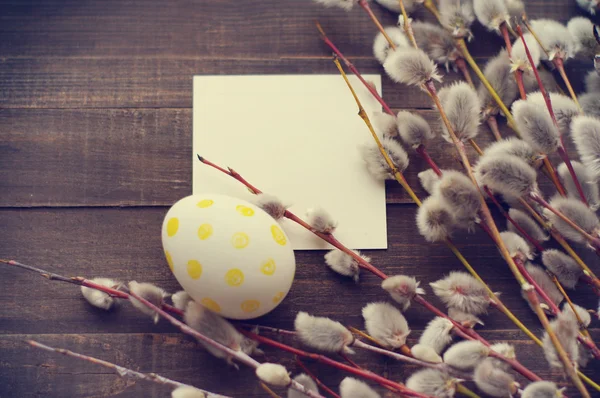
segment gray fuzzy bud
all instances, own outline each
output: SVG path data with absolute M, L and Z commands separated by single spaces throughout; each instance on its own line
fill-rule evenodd
M 466 83 L 460 82 L 445 87 L 439 91 L 439 96 L 441 103 L 458 139 L 464 141 L 474 138 L 478 133 L 478 128 L 480 124 L 480 116 L 481 103 L 476 91 Z M 444 124 L 442 135 L 448 142 L 453 142 Z
M 324 317 L 314 317 L 305 312 L 299 312 L 296 317 L 294 325 L 299 338 L 305 344 L 310 347 L 323 351 L 335 353 L 345 352 L 348 353 L 354 353 L 349 347 L 354 340 L 353 334 L 340 323 Z
M 592 57 L 600 51 L 600 45 L 596 40 L 593 33 L 594 29 L 594 25 L 588 18 L 582 17 L 572 17 L 567 24 L 567 29 L 571 34 L 576 44 L 576 52 L 587 59 Z
M 475 14 L 479 22 L 489 30 L 492 31 L 500 32 L 500 25 L 508 21 L 510 17 L 504 0 L 474 0 L 473 5 Z
M 600 89 L 597 91 L 584 94 L 579 97 L 579 101 L 582 108 L 585 114 L 595 117 L 600 119 Z
M 575 161 L 571 161 L 572 166 L 578 181 L 579 181 L 585 197 L 592 210 L 597 210 L 600 204 L 600 194 L 598 184 L 594 177 L 590 175 L 584 165 Z M 559 175 L 567 191 L 568 196 L 579 200 L 580 196 L 574 181 L 565 163 L 561 163 L 557 169 Z
M 405 144 L 415 148 L 423 144 L 428 140 L 432 139 L 435 136 L 426 120 L 419 115 L 405 111 L 400 111 L 397 115 L 397 126 L 401 139 Z
M 600 177 L 600 119 L 587 116 L 577 116 L 572 122 L 571 127 L 572 137 L 579 155 L 582 162 L 588 169 L 592 176 L 596 178 Z
M 455 225 L 468 229 L 472 228 L 478 218 L 477 214 L 480 207 L 479 192 L 470 179 L 462 173 L 457 171 L 450 170 L 443 173 L 439 181 L 435 186 L 434 195 L 445 201 L 450 209 L 453 216 Z
M 261 193 L 252 198 L 252 202 L 276 220 L 283 218 L 285 212 L 289 206 L 284 204 L 280 199 L 273 195 Z
M 373 54 L 380 64 L 384 63 L 391 51 L 395 51 L 397 50 L 392 50 L 386 37 L 379 31 L 375 38 L 373 46 Z M 399 27 L 386 27 L 384 29 L 389 38 L 393 41 L 398 51 L 401 48 L 409 48 L 410 44 L 404 32 Z
M 429 322 L 421 335 L 419 339 L 419 344 L 431 347 L 437 354 L 441 354 L 448 344 L 452 343 L 452 336 L 451 332 L 454 326 L 450 320 L 442 317 L 436 317 L 431 321 Z
M 573 363 L 577 363 L 579 356 L 579 346 L 577 341 L 577 337 L 579 332 L 579 327 L 577 321 L 572 312 L 561 312 L 556 319 L 550 322 L 550 327 L 554 332 L 560 343 L 566 352 L 569 358 Z M 547 332 L 544 332 L 542 339 L 544 353 L 547 360 L 551 367 L 563 369 L 563 365 Z
M 490 84 L 498 94 L 504 104 L 508 107 L 514 102 L 518 95 L 518 88 L 511 69 L 511 62 L 505 49 L 499 52 L 499 54 L 489 60 L 485 66 L 483 72 Z M 478 88 L 478 95 L 486 113 L 497 114 L 499 111 L 497 104 L 488 91 L 481 83 Z
M 550 299 L 554 305 L 559 306 L 562 301 L 564 297 L 560 291 L 556 286 L 552 280 L 552 279 L 544 269 L 538 266 L 529 263 L 525 265 L 525 268 L 531 277 L 540 287 L 546 294 Z M 545 303 L 549 307 L 545 299 L 538 295 L 539 303 Z M 524 299 L 528 302 L 526 296 L 526 292 L 522 291 L 522 295 Z
M 444 361 L 447 365 L 457 369 L 468 371 L 473 369 L 483 360 L 488 357 L 490 351 L 491 350 L 478 340 L 469 340 L 457 343 L 453 345 L 445 352 L 443 357 Z
M 398 0 L 375 0 L 375 2 L 379 4 L 383 7 L 391 11 L 396 13 L 400 13 L 401 11 Z M 404 7 L 407 13 L 411 13 L 415 9 L 416 5 L 420 3 L 418 0 L 403 0 Z
M 589 71 L 591 72 L 588 72 L 585 78 L 585 85 L 587 93 L 600 93 L 600 75 L 594 71 Z
M 416 21 L 411 24 L 417 45 L 421 49 L 434 61 L 438 64 L 447 66 L 449 62 L 455 61 L 460 55 L 460 54 L 455 45 L 454 41 L 447 31 L 437 25 L 427 22 Z
M 511 396 L 517 392 L 518 385 L 515 381 L 514 377 L 503 369 L 496 366 L 496 362 L 491 358 L 487 358 L 477 365 L 474 374 L 474 379 L 475 383 L 480 390 L 493 397 L 497 397 L 502 398 Z
M 398 136 L 398 129 L 397 124 L 396 117 L 385 112 L 376 111 L 372 114 L 370 118 L 373 125 L 380 135 L 384 137 L 394 137 Z
M 530 100 L 519 100 L 514 103 L 512 107 L 513 115 L 518 128 L 524 140 L 530 144 L 534 150 L 544 154 L 550 154 L 556 152 L 560 145 L 559 130 L 555 127 L 548 111 L 545 106 Z
M 546 268 L 555 275 L 563 286 L 567 288 L 574 289 L 579 279 L 583 274 L 582 270 L 575 260 L 566 254 L 556 249 L 546 249 L 542 254 L 542 261 Z
M 555 383 L 547 381 L 539 381 L 528 384 L 521 394 L 521 398 L 557 398 L 562 396 L 562 389 L 559 390 Z
M 386 278 L 382 283 L 382 288 L 387 291 L 390 295 L 400 306 L 402 311 L 406 311 L 410 306 L 411 302 L 416 295 L 421 294 L 419 295 L 425 294 L 425 291 L 419 287 L 420 282 L 416 281 L 414 277 L 403 275 L 396 275 Z
M 391 304 L 383 302 L 378 302 L 369 304 L 362 309 L 362 314 L 365 321 L 365 327 L 369 335 L 386 347 L 391 348 L 398 348 L 406 343 L 406 339 L 410 333 L 410 329 L 406 320 L 400 311 Z
M 535 220 L 530 217 L 524 212 L 515 208 L 511 208 L 508 213 L 511 218 L 531 237 L 539 242 L 547 241 L 549 239 L 549 235 L 539 226 Z M 520 235 L 524 238 L 514 225 L 512 223 L 507 221 L 507 229 L 512 232 Z
M 510 254 L 511 257 L 517 257 L 524 261 L 528 260 L 532 260 L 534 257 L 533 253 L 527 241 L 519 235 L 513 232 L 505 231 L 499 234 L 501 238 Z
M 484 150 L 484 154 L 490 156 L 494 156 L 511 155 L 519 158 L 526 162 L 531 166 L 533 166 L 537 160 L 538 156 L 530 145 L 526 142 L 517 138 L 511 137 L 491 144 Z
M 348 254 L 338 249 L 333 249 L 324 256 L 327 265 L 335 272 L 341 275 L 351 277 L 357 282 L 359 281 L 360 269 L 359 264 L 357 260 Z M 356 254 L 361 256 L 365 261 L 369 262 L 370 258 L 361 254 L 357 251 L 355 251 Z
M 433 169 L 428 169 L 417 174 L 420 181 L 422 188 L 430 194 L 433 194 L 435 187 L 440 180 L 440 176 L 438 176 Z
M 153 304 L 157 307 L 161 308 L 164 302 L 164 300 L 168 295 L 164 290 L 150 283 L 139 283 L 135 281 L 131 281 L 128 285 L 130 291 Z M 145 305 L 135 298 L 131 296 L 130 301 L 133 306 L 143 313 L 152 317 L 156 324 L 160 318 L 160 315 L 150 308 Z
M 176 308 L 183 311 L 187 308 L 188 303 L 193 300 L 190 295 L 186 292 L 182 290 L 175 293 L 171 296 L 171 299 L 175 308 Z
M 96 289 L 83 286 L 81 286 L 81 292 L 85 300 L 93 306 L 105 310 L 109 310 L 115 307 L 118 301 L 109 294 Z M 123 286 L 122 282 L 107 278 L 92 278 L 90 281 L 100 285 L 114 289 L 118 289 Z
M 595 213 L 581 201 L 577 199 L 565 198 L 558 196 L 550 200 L 550 206 L 564 215 L 589 234 L 594 234 L 598 227 L 599 221 Z M 548 209 L 544 209 L 544 213 L 551 223 L 565 238 L 578 243 L 585 243 L 586 239 L 577 231 Z
M 531 21 L 531 26 L 538 36 L 543 46 L 549 53 L 549 59 L 552 60 L 556 58 L 568 59 L 574 56 L 576 48 L 576 42 L 566 26 L 556 21 L 549 19 L 538 19 Z M 544 53 L 542 53 L 542 59 L 548 59 Z
M 452 211 L 444 201 L 434 196 L 431 196 L 422 202 L 422 206 L 418 209 L 416 219 L 419 232 L 428 242 L 438 242 L 448 239 L 452 233 L 454 225 L 454 217 Z
M 452 35 L 456 37 L 464 37 L 470 35 L 470 28 L 475 20 L 475 16 L 472 1 L 468 0 L 464 1 L 448 0 L 440 0 L 438 8 L 441 17 L 441 21 L 443 25 L 452 31 Z
M 318 393 L 319 391 L 317 385 L 313 379 L 303 373 L 294 377 L 293 380 L 302 385 L 306 390 L 311 392 Z M 287 395 L 287 398 L 305 398 L 306 395 L 295 390 L 289 387 Z
M 394 179 L 391 169 L 380 151 L 379 147 L 374 143 L 370 143 L 361 147 L 361 151 L 362 157 L 370 174 L 375 178 L 379 180 Z M 407 153 L 397 141 L 388 138 L 384 138 L 380 141 L 392 162 L 401 173 L 403 171 L 408 167 L 409 161 Z
M 380 395 L 365 383 L 359 380 L 349 377 L 347 377 L 342 380 L 339 387 L 340 393 L 341 398 L 380 398 Z
M 559 93 L 550 93 L 551 104 L 558 124 L 560 133 L 564 134 L 568 133 L 572 119 L 580 114 L 579 107 L 571 98 Z M 538 105 L 543 108 L 545 108 L 545 101 L 542 92 L 538 91 L 528 95 L 527 101 Z
M 432 397 L 445 398 L 450 398 L 454 397 L 457 381 L 447 374 L 435 369 L 423 369 L 412 374 L 406 381 L 406 387 L 412 390 Z
M 411 48 L 395 51 L 389 55 L 383 65 L 386 72 L 392 80 L 398 83 L 404 83 L 410 85 L 422 86 L 430 80 L 442 81 L 438 73 L 435 63 L 428 57 L 426 53 L 421 50 Z
M 537 186 L 536 179 L 537 175 L 535 170 L 524 161 L 514 156 L 506 155 L 491 156 L 483 155 L 475 168 L 476 177 L 480 185 L 488 186 L 493 191 L 508 196 L 521 197 L 537 191 Z
M 467 273 L 453 271 L 446 277 L 429 284 L 433 289 L 436 296 L 449 308 L 456 308 L 460 310 L 474 315 L 478 315 L 486 312 L 490 302 L 489 295 L 483 284 Z

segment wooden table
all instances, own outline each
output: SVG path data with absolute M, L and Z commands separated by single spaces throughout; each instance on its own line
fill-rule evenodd
M 337 44 L 364 72 L 381 72 L 370 51 L 374 28 L 358 7 L 349 13 L 323 8 L 308 1 L 259 1 L 255 0 L 155 1 L 35 1 L 1 1 L 0 18 L 0 257 L 13 258 L 67 275 L 101 276 L 152 282 L 173 292 L 179 289 L 163 258 L 159 233 L 164 214 L 173 202 L 191 193 L 192 76 L 196 74 L 229 74 L 336 73 L 329 56 L 312 23 L 317 18 Z M 28 348 L 22 341 L 28 338 L 90 354 L 145 372 L 156 372 L 177 380 L 236 397 L 266 396 L 248 369 L 233 370 L 162 320 L 157 326 L 127 305 L 110 314 L 89 307 L 74 286 L 51 282 L 31 273 L 3 266 L 0 282 L 0 397 L 167 397 L 168 388 L 119 378 L 106 369 Z M 296 311 L 305 310 L 361 328 L 360 310 L 367 302 L 386 299 L 376 278 L 365 274 L 358 285 L 323 268 L 323 252 L 298 252 L 297 279 L 290 295 L 278 309 L 259 321 L 263 324 L 291 329 Z M 444 245 L 426 244 L 414 228 L 415 207 L 397 184 L 388 184 L 389 250 L 368 252 L 378 266 L 390 274 L 405 273 L 417 277 L 424 285 L 461 266 Z M 520 296 L 517 284 L 489 241 L 480 234 L 456 237 L 460 248 L 511 309 L 538 335 L 541 327 Z M 503 316 L 492 311 L 480 331 L 486 338 L 514 343 L 521 361 L 544 378 L 561 379 L 557 372 L 550 372 L 540 350 Z M 411 108 L 424 115 L 437 130 L 440 125 L 425 95 L 405 86 L 394 85 L 384 76 L 384 95 L 393 108 Z M 563 21 L 580 13 L 572 0 L 535 1 L 527 5 L 530 17 L 553 17 Z M 367 368 L 402 381 L 415 369 L 372 355 L 360 355 L 356 359 Z M 481 63 L 499 50 L 502 40 L 478 27 L 472 49 Z M 411 308 L 406 314 L 413 331 L 409 343 L 414 343 L 431 316 L 420 308 Z M 432 144 L 432 154 L 445 167 L 456 167 L 452 149 L 440 140 Z M 344 375 L 315 364 L 308 365 L 334 388 Z M 266 348 L 266 360 L 282 361 L 294 374 L 297 370 L 291 357 Z M 596 300 L 583 285 L 573 295 L 575 301 L 594 308 Z M 418 187 L 417 172 L 425 167 L 421 160 L 414 157 L 407 173 L 410 184 Z M 395 16 L 374 6 L 386 25 L 395 22 Z M 577 88 L 581 89 L 581 64 L 573 62 Z M 480 145 L 488 145 L 490 133 L 482 126 Z M 584 371 L 599 380 L 597 364 Z M 586 252 L 590 264 L 599 272 L 597 258 Z M 598 321 L 593 322 L 592 334 L 599 340 Z M 455 73 L 449 73 L 446 82 L 458 79 Z M 419 11 L 416 18 L 430 17 Z

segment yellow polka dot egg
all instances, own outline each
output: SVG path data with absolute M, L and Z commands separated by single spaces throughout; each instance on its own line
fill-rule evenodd
M 246 201 L 218 194 L 199 194 L 183 198 L 172 206 L 165 217 L 162 229 L 162 241 L 168 265 L 183 288 L 192 298 L 214 312 L 231 319 L 249 319 L 261 316 L 271 311 L 284 299 L 292 285 L 295 273 L 295 262 L 294 253 L 288 238 L 276 220 L 261 209 Z

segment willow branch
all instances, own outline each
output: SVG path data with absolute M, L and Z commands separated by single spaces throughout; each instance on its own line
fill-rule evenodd
M 26 343 L 35 348 L 63 355 L 102 366 L 113 370 L 119 377 L 146 381 L 168 386 L 175 389 L 181 387 L 188 387 L 196 389 L 203 393 L 209 398 L 231 398 L 231 397 L 217 394 L 189 385 L 176 381 L 170 379 L 155 373 L 143 373 L 100 359 L 64 349 L 51 347 L 29 339 Z

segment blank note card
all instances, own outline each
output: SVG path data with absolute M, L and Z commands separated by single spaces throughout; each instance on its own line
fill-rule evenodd
M 220 165 L 231 167 L 264 192 L 276 195 L 291 206 L 290 210 L 303 218 L 307 208 L 323 207 L 338 221 L 337 238 L 349 247 L 356 249 L 387 249 L 385 193 L 384 183 L 373 180 L 367 172 L 358 150 L 359 146 L 372 140 L 368 129 L 357 114 L 357 106 L 341 76 L 337 75 L 263 75 L 259 76 L 195 76 L 193 99 L 193 193 L 214 192 L 250 200 L 252 196 L 242 185 L 231 178 L 199 162 L 195 155 L 199 154 Z M 320 239 L 287 219 L 281 223 L 296 250 L 329 248 Z M 350 75 L 350 80 L 369 114 L 381 108 L 357 79 Z M 380 75 L 365 75 L 366 80 L 373 82 L 380 92 L 381 83 Z

